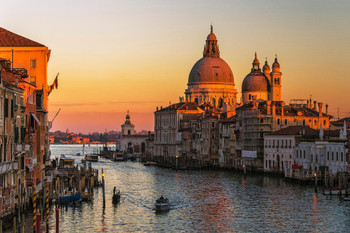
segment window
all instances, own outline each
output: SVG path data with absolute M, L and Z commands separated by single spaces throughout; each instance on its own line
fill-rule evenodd
M 4 105 L 4 116 L 5 118 L 8 117 L 8 107 L 9 109 L 8 104 L 8 100 L 9 99 L 5 98 Z
M 341 158 L 340 156 L 342 162 L 343 160 L 343 152 L 341 152 Z
M 303 126 L 305 126 L 305 120 L 303 120 Z
M 338 152 L 336 152 L 336 161 L 338 161 Z
M 30 64 L 30 68 L 34 69 L 35 67 L 36 69 L 36 59 L 31 59 Z
M 30 76 L 30 83 L 36 85 L 36 76 Z
M 288 121 L 289 120 L 285 119 L 285 125 L 287 125 Z
M 212 122 L 212 128 L 215 128 L 215 122 Z
M 277 123 L 279 126 L 280 122 L 280 119 L 277 119 Z

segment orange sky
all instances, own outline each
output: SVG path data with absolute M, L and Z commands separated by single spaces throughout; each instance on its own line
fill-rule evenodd
M 96 1 L 31 1 L 20 0 L 5 2 L 0 10 L 1 26 L 9 30 L 44 44 L 52 50 L 49 66 L 49 84 L 53 81 L 57 72 L 60 72 L 59 89 L 52 92 L 49 99 L 50 121 L 60 107 L 61 111 L 54 123 L 53 130 L 64 130 L 68 128 L 74 132 L 85 132 L 119 130 L 125 118 L 126 111 L 130 109 L 131 119 L 137 130 L 153 130 L 153 113 L 157 106 L 165 106 L 170 102 L 177 102 L 179 95 L 183 96 L 190 70 L 196 61 L 201 58 L 204 44 L 212 21 L 222 57 L 230 65 L 235 78 L 236 88 L 240 92 L 242 80 L 250 71 L 255 50 L 262 64 L 267 56 L 270 66 L 276 53 L 278 55 L 282 73 L 282 96 L 287 104 L 291 98 L 308 98 L 311 94 L 313 99 L 329 104 L 331 113 L 337 117 L 337 110 L 339 106 L 341 116 L 349 115 L 350 109 L 349 93 L 350 79 L 347 69 L 350 62 L 350 33 L 348 22 L 350 22 L 350 1 L 328 1 L 322 2 L 315 0 L 303 1 L 299 0 L 291 1 L 258 0 L 246 1 L 148 1 L 115 1 L 110 0 Z

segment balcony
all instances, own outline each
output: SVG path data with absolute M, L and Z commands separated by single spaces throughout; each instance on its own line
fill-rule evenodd
M 3 174 L 8 173 L 12 171 L 17 171 L 18 169 L 18 162 L 16 161 L 8 161 L 10 162 L 5 162 L 0 164 L 0 174 Z

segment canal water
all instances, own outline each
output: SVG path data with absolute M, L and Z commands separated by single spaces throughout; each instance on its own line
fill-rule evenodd
M 329 198 L 320 194 L 315 194 L 313 187 L 308 187 L 287 183 L 283 179 L 272 177 L 264 177 L 260 175 L 246 176 L 228 171 L 177 171 L 155 167 L 146 167 L 137 162 L 114 162 L 100 158 L 100 161 L 91 165 L 95 168 L 104 169 L 106 185 L 106 208 L 102 209 L 102 189 L 95 189 L 95 198 L 92 202 L 79 204 L 74 207 L 62 208 L 60 212 L 60 232 L 301 232 L 349 232 L 350 226 L 350 203 L 342 201 L 335 197 Z M 79 151 L 82 155 L 82 145 L 51 145 L 52 158 L 58 157 L 62 154 L 76 159 L 77 164 L 82 157 L 76 155 Z M 171 211 L 161 214 L 156 214 L 153 206 L 156 199 L 161 195 L 168 198 L 171 204 Z M 112 205 L 112 194 L 114 185 L 121 191 L 121 202 L 116 206 Z M 55 228 L 55 218 L 53 210 L 50 220 L 51 233 Z M 85 152 L 91 152 L 100 146 L 85 146 Z

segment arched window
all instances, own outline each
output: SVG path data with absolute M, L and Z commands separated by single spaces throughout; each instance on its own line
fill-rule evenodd
M 303 120 L 303 126 L 305 126 L 305 120 Z
M 216 101 L 214 97 L 212 100 L 213 107 L 214 106 L 215 108 L 216 104 Z
M 194 102 L 198 105 L 198 98 L 195 98 Z
M 277 119 L 277 124 L 280 125 L 280 119 Z
M 287 125 L 288 121 L 289 120 L 285 119 L 285 125 Z
M 218 105 L 219 108 L 222 108 L 223 106 L 223 99 L 221 98 L 219 98 Z

